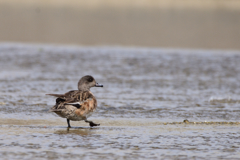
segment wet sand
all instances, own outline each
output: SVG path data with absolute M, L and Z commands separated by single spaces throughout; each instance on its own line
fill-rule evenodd
M 184 50 L 152 48 L 91 47 L 9 44 L 1 44 L 0 47 L 0 154 L 2 159 L 210 159 L 240 159 L 239 111 L 240 93 L 239 87 L 240 73 L 240 52 L 236 51 Z M 100 124 L 102 126 L 91 128 L 84 122 L 71 122 L 73 128 L 67 129 L 66 120 L 47 111 L 55 104 L 55 98 L 44 95 L 48 93 L 63 93 L 77 88 L 77 80 L 87 74 L 92 74 L 99 83 L 104 84 L 104 88 L 95 88 L 91 90 L 98 99 L 98 110 L 88 119 Z M 183 123 L 186 118 L 190 122 Z
M 34 124 L 22 125 L 18 124 L 12 125 L 2 125 L 0 130 L 1 134 L 1 154 L 3 158 L 19 159 L 30 159 L 34 158 L 41 159 L 97 159 L 101 158 L 108 159 L 162 159 L 190 159 L 194 158 L 201 159 L 206 159 L 210 158 L 215 159 L 239 159 L 239 136 L 238 132 L 239 126 L 230 125 L 157 125 L 153 123 L 157 120 L 127 119 L 112 120 L 118 123 L 122 121 L 129 122 L 122 125 L 106 125 L 106 120 L 99 121 L 103 124 L 103 126 L 91 129 L 87 127 L 79 127 L 67 129 L 61 125 L 52 126 L 54 125 L 43 126 Z

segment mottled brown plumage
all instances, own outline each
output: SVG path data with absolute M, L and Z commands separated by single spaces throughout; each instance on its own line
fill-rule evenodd
M 96 124 L 92 122 L 87 120 L 87 119 L 95 110 L 97 106 L 97 101 L 93 94 L 90 92 L 90 88 L 93 87 L 103 87 L 103 85 L 98 84 L 92 76 L 87 75 L 81 78 L 78 83 L 78 90 L 73 90 L 68 92 L 64 94 L 46 94 L 57 97 L 56 102 L 56 104 L 49 111 L 54 112 L 58 115 L 63 118 L 67 118 L 68 127 L 72 127 L 70 125 L 70 120 L 75 121 L 85 120 L 91 127 L 100 125 L 101 124 Z

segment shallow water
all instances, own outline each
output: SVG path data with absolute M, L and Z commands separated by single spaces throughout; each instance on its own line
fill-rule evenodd
M 40 45 L 0 44 L 0 155 L 4 159 L 118 159 L 240 159 L 239 108 L 240 52 L 236 51 L 184 50 L 170 49 L 138 48 L 104 47 L 44 46 Z M 68 130 L 66 120 L 48 112 L 55 102 L 55 98 L 44 95 L 48 93 L 62 93 L 77 88 L 78 79 L 87 74 L 93 75 L 98 82 L 104 85 L 104 87 L 90 89 L 98 99 L 98 109 L 89 119 L 101 124 L 101 126 L 90 129 L 85 122 L 71 122 L 73 128 Z M 191 123 L 181 123 L 187 118 Z

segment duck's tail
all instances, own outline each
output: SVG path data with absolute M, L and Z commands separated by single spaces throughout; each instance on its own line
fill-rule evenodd
M 45 94 L 47 95 L 54 96 L 55 97 L 62 98 L 66 95 L 62 94 Z

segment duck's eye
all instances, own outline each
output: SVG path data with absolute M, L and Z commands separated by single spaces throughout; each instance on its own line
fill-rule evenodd
M 89 79 L 88 77 L 88 82 L 92 82 L 93 80 L 93 78 L 91 76 Z

